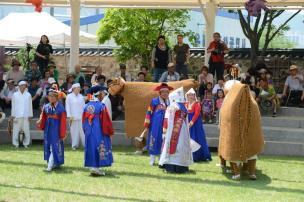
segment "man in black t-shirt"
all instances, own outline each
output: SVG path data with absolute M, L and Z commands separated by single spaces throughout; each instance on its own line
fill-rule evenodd
M 176 70 L 181 76 L 181 78 L 186 79 L 188 78 L 188 67 L 190 55 L 190 48 L 188 44 L 183 43 L 183 37 L 180 33 L 177 37 L 178 42 L 177 45 L 174 46 L 174 57 L 176 65 Z

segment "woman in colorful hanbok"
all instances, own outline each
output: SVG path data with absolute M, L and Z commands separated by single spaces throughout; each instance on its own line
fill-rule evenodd
M 204 161 L 211 161 L 212 159 L 209 150 L 203 126 L 201 114 L 201 106 L 197 99 L 196 94 L 193 88 L 191 88 L 186 94 L 186 107 L 188 111 L 188 115 L 190 132 L 191 139 L 193 140 L 200 145 L 200 149 L 195 152 L 193 152 L 193 159 L 195 162 Z

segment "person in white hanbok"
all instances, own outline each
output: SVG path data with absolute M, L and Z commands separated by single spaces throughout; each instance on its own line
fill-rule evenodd
M 84 134 L 82 126 L 82 117 L 84 109 L 85 103 L 85 101 L 83 97 L 80 93 L 81 89 L 80 90 L 80 85 L 79 83 L 74 83 L 69 91 L 72 92 L 67 96 L 66 101 L 66 108 L 67 116 L 69 120 L 68 122 L 70 125 L 71 141 L 72 149 L 75 150 L 79 147 L 80 140 L 82 144 L 84 147 Z
M 190 137 L 188 119 L 188 113 L 186 108 L 184 104 L 185 101 L 183 87 L 171 92 L 169 96 L 170 104 L 166 111 L 165 115 L 164 128 L 164 135 L 163 133 L 164 142 L 160 159 L 159 163 L 160 167 L 164 168 L 167 172 L 176 173 L 184 173 L 189 171 L 189 167 L 193 162 L 192 153 L 190 143 Z
M 23 130 L 24 136 L 23 141 L 23 145 L 26 149 L 30 143 L 31 138 L 30 137 L 30 124 L 29 120 L 32 116 L 33 118 L 32 101 L 31 95 L 27 90 L 27 82 L 25 81 L 20 81 L 18 84 L 19 88 L 18 91 L 13 94 L 12 99 L 12 106 L 11 115 L 14 121 L 13 122 L 13 132 L 12 143 L 17 149 L 19 146 L 19 132 Z

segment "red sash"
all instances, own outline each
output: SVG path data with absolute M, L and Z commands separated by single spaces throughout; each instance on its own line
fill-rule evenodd
M 55 119 L 58 120 L 59 118 L 59 116 L 55 114 L 47 114 L 47 118 Z
M 173 129 L 171 137 L 170 144 L 169 154 L 174 154 L 176 151 L 177 146 L 183 122 L 185 119 L 187 114 L 184 112 L 180 110 L 179 110 L 175 113 Z

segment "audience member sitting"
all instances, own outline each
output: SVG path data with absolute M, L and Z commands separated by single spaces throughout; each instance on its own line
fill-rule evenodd
M 153 80 L 152 76 L 148 70 L 148 67 L 146 66 L 141 66 L 140 71 L 144 73 L 145 75 L 145 79 L 143 79 L 147 82 L 151 82 Z
M 180 76 L 178 72 L 176 72 L 174 63 L 169 63 L 168 66 L 168 70 L 162 74 L 160 80 L 159 78 L 159 82 L 165 82 L 178 81 L 180 80 Z
M 105 84 L 106 78 L 104 75 L 101 75 L 97 77 L 97 81 L 96 85 L 93 86 L 89 88 L 86 92 L 86 94 L 92 94 L 92 93 L 101 91 L 105 89 L 107 89 L 106 82 Z
M 14 80 L 12 79 L 8 79 L 6 83 L 7 83 L 7 86 L 3 88 L 1 92 L 0 93 L 0 103 L 2 110 L 2 111 L 6 108 L 11 108 L 11 102 L 13 94 L 17 91 L 17 88 L 15 87 Z
M 219 122 L 219 114 L 222 104 L 224 100 L 224 95 L 225 97 L 223 89 L 219 89 L 220 90 L 217 90 L 216 101 L 215 103 L 216 111 L 217 125 Z
M 30 64 L 30 69 L 27 70 L 25 74 L 25 78 L 27 81 L 31 81 L 33 78 L 38 79 L 39 82 L 42 76 L 37 63 L 36 61 L 32 61 Z
M 101 75 L 102 75 L 102 67 L 96 67 L 95 72 L 92 76 L 91 79 L 91 85 L 93 86 L 97 84 L 97 77 Z
M 42 89 L 43 88 L 39 87 L 38 83 L 39 79 L 35 77 L 32 77 L 30 81 L 30 85 L 28 87 L 28 91 L 31 95 L 32 99 L 33 109 L 37 109 L 39 108 L 40 100 L 42 96 Z
M 206 122 L 206 118 L 207 118 L 209 119 L 209 123 L 212 123 L 213 121 L 214 107 L 215 107 L 214 103 L 214 99 L 212 97 L 212 91 L 208 90 L 206 90 L 204 100 L 203 98 L 202 104 L 203 120 L 204 124 Z
M 68 94 L 68 92 L 71 88 L 74 83 L 74 75 L 72 74 L 68 74 L 66 78 L 66 81 L 61 85 L 60 89 L 66 94 Z
M 81 93 L 83 96 L 86 96 L 87 93 L 86 92 L 90 89 L 91 85 L 89 82 L 85 82 L 84 84 L 84 88 L 83 86 Z
M 204 65 L 203 67 L 202 65 L 201 72 L 198 77 L 199 87 L 199 97 L 201 97 L 202 98 L 206 89 L 207 83 L 209 83 L 209 82 L 213 84 L 214 80 L 213 79 L 213 75 L 209 73 L 208 67 Z
M 21 69 L 20 71 L 20 64 L 18 60 L 14 59 L 12 61 L 12 68 L 8 73 L 6 78 L 7 80 L 12 79 L 13 79 L 15 84 L 17 84 L 20 80 L 24 80 L 24 73 Z
M 117 72 L 115 76 L 116 78 L 121 77 L 126 81 L 130 81 L 129 82 L 132 80 L 131 76 L 126 70 L 126 66 L 127 65 L 123 64 L 118 65 L 120 66 L 120 72 Z
M 50 72 L 50 77 L 54 78 L 57 83 L 58 83 L 59 75 L 59 73 L 57 69 L 56 68 L 56 64 L 54 62 L 50 62 L 48 65 L 48 68 Z
M 303 75 L 299 74 L 298 73 L 298 67 L 295 65 L 291 65 L 290 68 L 290 74 L 287 78 L 285 84 L 282 96 L 283 96 L 283 101 L 286 106 L 289 103 L 293 105 L 299 106 L 302 100 L 303 101 L 304 100 L 303 81 Z
M 39 85 L 43 92 L 43 96 L 46 96 L 47 92 L 46 88 L 47 89 L 49 86 L 50 88 L 49 80 L 50 76 L 50 72 L 51 71 L 47 70 L 44 72 L 43 79 L 40 80 Z
M 279 101 L 274 88 L 272 85 L 269 85 L 267 79 L 261 79 L 260 82 L 260 91 L 259 95 L 256 99 L 262 108 L 272 106 L 273 112 L 273 117 L 276 117 L 277 112 L 277 108 L 279 105 Z
M 85 76 L 81 71 L 81 66 L 82 65 L 79 64 L 75 65 L 75 71 L 74 75 L 75 77 L 75 81 L 73 82 L 78 83 L 79 83 L 81 87 L 83 87 L 85 82 Z
M 1 65 L 1 62 L 0 65 L 0 92 L 3 90 L 6 85 L 6 83 L 4 79 L 3 80 L 4 72 L 4 71 Z
M 145 77 L 145 73 L 143 72 L 139 72 L 137 76 L 136 82 L 137 81 L 138 82 L 146 82 Z
M 216 86 L 214 86 L 212 92 L 213 96 L 215 96 L 216 98 L 218 90 L 223 90 L 224 88 L 224 79 L 222 78 L 218 78 L 218 83 L 214 85 Z

